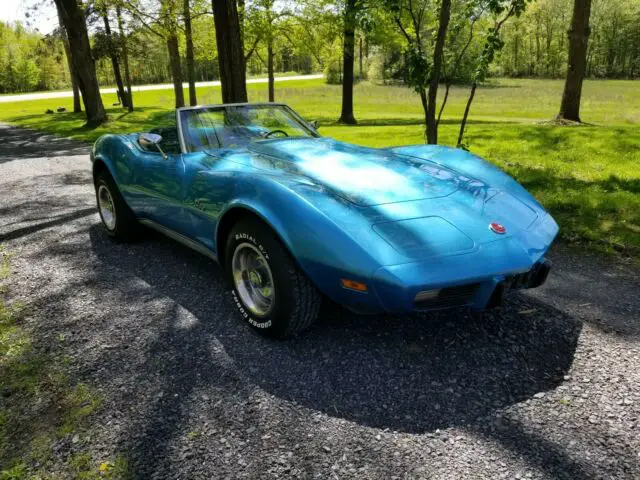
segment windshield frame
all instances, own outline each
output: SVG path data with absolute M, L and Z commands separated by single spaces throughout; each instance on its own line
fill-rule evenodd
M 192 153 L 196 153 L 188 151 L 183 129 L 183 120 L 184 112 L 196 110 L 221 111 L 236 107 L 248 107 L 265 108 L 269 107 L 280 108 L 290 115 L 299 125 L 302 129 L 308 133 L 310 137 L 318 138 L 322 136 L 313 127 L 288 105 L 283 103 L 263 102 L 249 102 L 245 103 L 238 103 L 220 104 L 183 107 L 176 109 L 176 119 L 180 148 L 183 154 Z M 221 146 L 202 150 L 202 152 L 211 152 L 212 150 L 230 148 Z M 290 137 L 293 138 L 301 138 L 299 137 Z

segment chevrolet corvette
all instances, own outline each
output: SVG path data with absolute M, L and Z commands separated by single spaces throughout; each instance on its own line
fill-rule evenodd
M 492 164 L 464 150 L 431 145 L 368 148 L 320 136 L 316 128 L 284 104 L 256 103 L 189 107 L 176 109 L 175 124 L 143 133 L 104 135 L 96 141 L 91 154 L 93 176 L 99 214 L 107 234 L 119 242 L 134 239 L 145 226 L 156 230 L 220 263 L 228 282 L 231 299 L 243 320 L 255 330 L 269 336 L 286 337 L 308 328 L 317 318 L 323 296 L 360 314 L 387 312 L 400 313 L 456 308 L 487 309 L 501 305 L 507 293 L 543 284 L 551 268 L 545 255 L 558 232 L 557 223 L 520 184 Z

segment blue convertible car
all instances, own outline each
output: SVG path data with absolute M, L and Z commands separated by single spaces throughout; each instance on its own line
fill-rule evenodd
M 102 136 L 95 144 L 91 157 L 99 213 L 108 234 L 119 241 L 134 238 L 141 225 L 151 227 L 221 263 L 230 284 L 230 291 L 241 317 L 256 330 L 271 336 L 286 336 L 302 330 L 316 320 L 323 295 L 359 313 L 404 312 L 461 307 L 484 309 L 499 305 L 508 291 L 539 286 L 545 281 L 551 265 L 544 257 L 559 229 L 555 221 L 522 186 L 494 166 L 463 150 L 423 145 L 379 149 L 357 146 L 321 137 L 313 126 L 284 104 L 230 104 L 177 109 L 175 126 L 140 134 Z

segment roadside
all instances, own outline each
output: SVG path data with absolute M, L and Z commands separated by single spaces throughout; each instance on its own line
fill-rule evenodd
M 22 130 L 4 128 L 0 130 L 0 241 L 11 255 L 11 275 L 6 299 L 26 305 L 18 324 L 28 334 L 34 351 L 63 359 L 69 385 L 83 385 L 99 403 L 71 431 L 56 432 L 56 440 L 41 447 L 50 455 L 47 463 L 37 463 L 29 453 L 35 444 L 19 444 L 9 454 L 30 459 L 29 472 L 41 474 L 101 475 L 100 468 L 117 468 L 134 478 L 594 478 L 639 478 L 640 470 L 640 272 L 633 264 L 560 246 L 551 253 L 555 268 L 548 284 L 541 289 L 512 297 L 506 307 L 478 319 L 459 314 L 360 317 L 342 312 L 330 312 L 307 334 L 287 342 L 268 341 L 251 333 L 237 319 L 226 296 L 219 271 L 213 263 L 155 234 L 136 244 L 114 244 L 102 233 L 95 210 L 86 145 Z
M 69 98 L 73 97 L 73 91 L 56 91 L 52 92 L 30 93 L 11 95 L 4 95 L 0 96 L 0 103 L 8 103 L 35 100 L 63 98 Z M 147 91 L 160 90 L 168 90 L 173 89 L 173 84 L 153 84 L 151 85 L 132 86 L 132 93 Z M 311 80 L 324 78 L 322 74 L 282 76 L 275 77 L 275 82 L 298 80 Z M 210 81 L 206 82 L 196 82 L 196 87 L 211 87 L 215 86 L 219 87 L 221 85 L 220 81 Z M 268 78 L 247 78 L 246 84 L 259 84 L 268 82 Z M 100 89 L 101 94 L 115 94 L 118 89 L 109 87 Z M 183 83 L 183 88 L 188 88 L 188 83 Z

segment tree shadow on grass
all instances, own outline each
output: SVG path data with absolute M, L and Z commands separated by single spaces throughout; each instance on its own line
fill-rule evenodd
M 6 120 L 26 128 L 8 127 L 0 127 L 3 141 L 0 145 L 0 163 L 21 158 L 29 158 L 47 156 L 64 156 L 88 153 L 89 146 L 85 143 L 62 137 L 80 137 L 94 140 L 105 133 L 127 133 L 144 132 L 156 127 L 175 124 L 175 111 L 152 107 L 141 107 L 132 112 L 116 112 L 108 111 L 109 115 L 106 122 L 98 126 L 86 126 L 84 114 L 69 113 L 17 115 Z
M 358 120 L 358 123 L 354 125 L 349 125 L 337 122 L 334 117 L 321 117 L 315 118 L 321 122 L 321 126 L 330 127 L 343 127 L 347 128 L 368 127 L 401 126 L 424 126 L 425 123 L 424 118 L 417 117 L 409 118 L 378 118 Z M 512 124 L 518 122 L 507 118 L 503 121 L 475 119 L 467 122 L 468 125 Z M 459 125 L 460 120 L 455 118 L 447 118 L 441 120 L 440 125 Z

